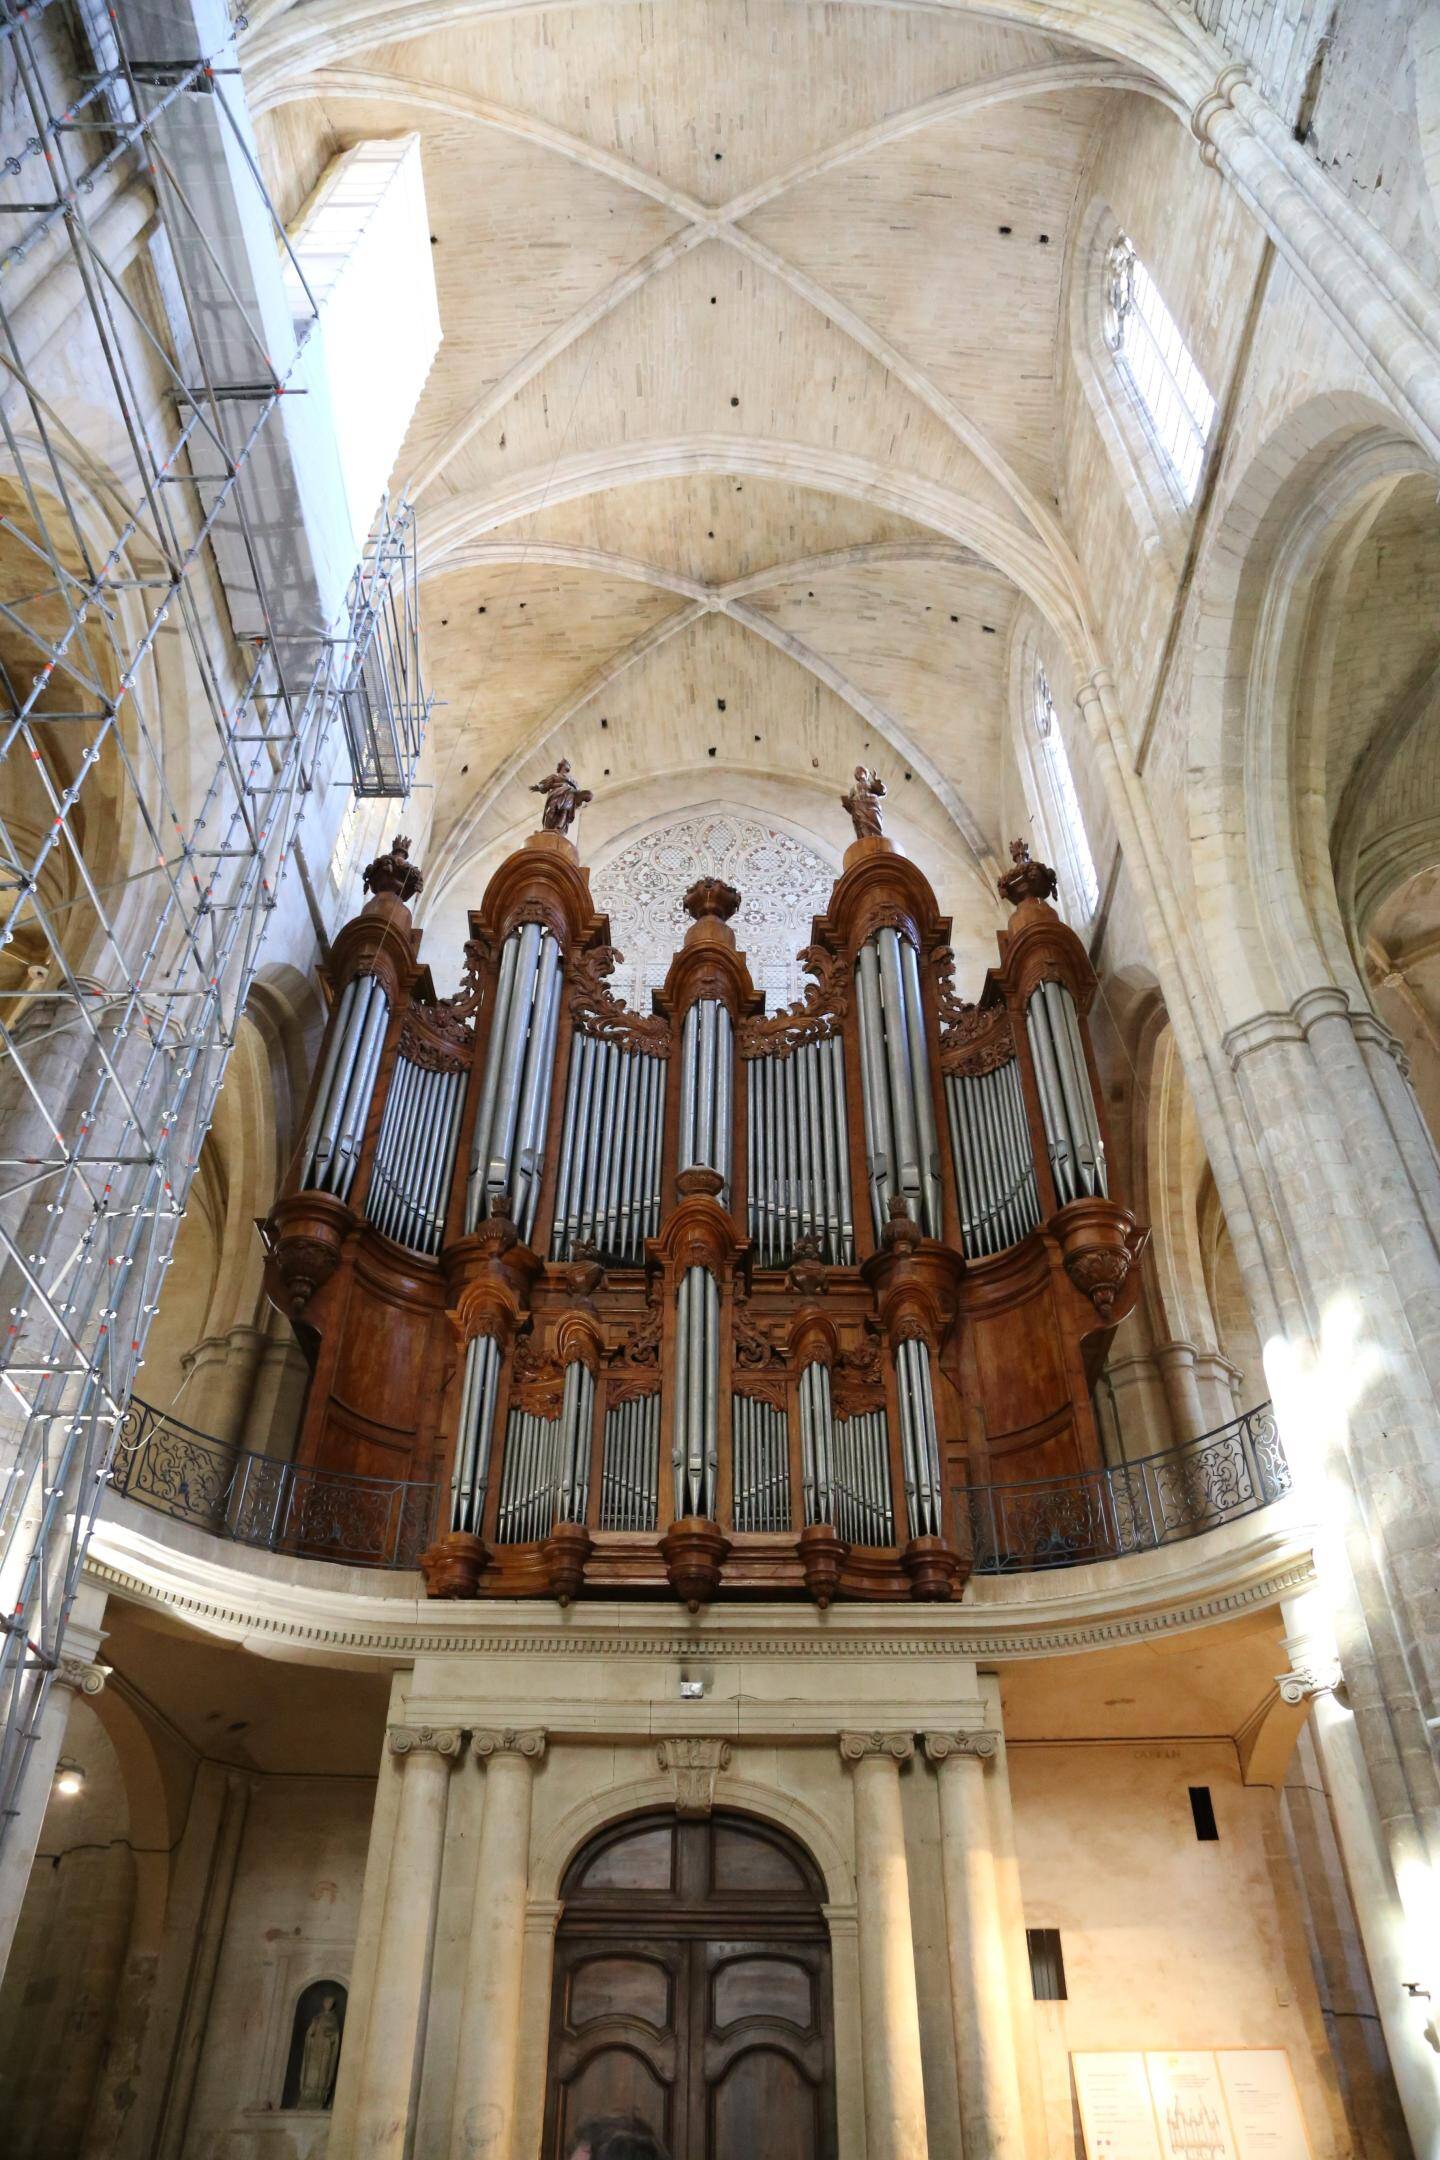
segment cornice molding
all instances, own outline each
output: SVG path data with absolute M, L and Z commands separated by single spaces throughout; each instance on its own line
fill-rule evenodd
M 943 1607 L 840 1605 L 821 1615 L 793 1605 L 712 1607 L 698 1620 L 664 1607 L 617 1600 L 560 1610 L 534 1601 L 433 1601 L 371 1589 L 355 1570 L 243 1552 L 188 1529 L 163 1542 L 107 1515 L 96 1528 L 86 1575 L 96 1586 L 263 1654 L 335 1666 L 404 1668 L 428 1657 L 772 1660 L 965 1659 L 996 1662 L 1083 1652 L 1200 1628 L 1279 1603 L 1315 1582 L 1310 1533 L 1305 1525 L 1256 1529 L 1256 1517 L 1160 1552 L 1034 1578 L 972 1579 L 963 1600 Z

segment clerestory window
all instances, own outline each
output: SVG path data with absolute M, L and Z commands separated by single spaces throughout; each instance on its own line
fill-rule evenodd
M 1105 326 L 1106 340 L 1139 405 L 1156 448 L 1187 505 L 1194 498 L 1216 409 L 1215 401 L 1151 275 L 1129 239 L 1121 233 L 1107 256 Z
M 1070 762 L 1048 681 L 1042 667 L 1036 666 L 1033 722 L 1038 743 L 1038 764 L 1044 772 L 1057 839 L 1063 843 L 1067 879 L 1082 920 L 1089 921 L 1095 914 L 1099 898 L 1098 877 L 1083 818 Z

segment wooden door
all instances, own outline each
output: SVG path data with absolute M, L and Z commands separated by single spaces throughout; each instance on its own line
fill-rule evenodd
M 544 2153 L 547 2160 L 568 2160 L 581 2125 L 594 2117 L 632 2112 L 644 2118 L 674 2160 L 834 2160 L 835 2142 L 830 1957 L 819 1879 L 807 1856 L 783 1834 L 747 1817 L 718 1813 L 695 1821 L 661 1814 L 627 1821 L 600 1835 L 576 1858 L 563 1886 L 564 1911 L 557 1936 Z

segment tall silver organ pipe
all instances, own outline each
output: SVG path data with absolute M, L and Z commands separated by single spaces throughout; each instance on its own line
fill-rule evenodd
M 1073 999 L 1067 987 L 1056 981 L 1042 981 L 1033 989 L 1026 1008 L 1027 1034 L 1034 1064 L 1057 1200 L 1063 1205 L 1083 1197 L 1107 1196 L 1104 1150 Z
M 834 1428 L 830 1369 L 822 1360 L 814 1360 L 802 1370 L 798 1388 L 801 1434 L 801 1455 L 806 1524 L 835 1524 Z
M 719 1290 L 708 1269 L 694 1265 L 682 1276 L 678 1291 L 672 1455 L 677 1515 L 713 1518 L 718 1466 L 717 1411 L 719 1392 Z
M 488 1488 L 496 1401 L 501 1360 L 500 1345 L 493 1336 L 474 1336 L 467 1345 L 458 1426 L 458 1441 L 452 1483 L 451 1529 L 480 1534 Z
M 873 1218 L 877 1235 L 885 1228 L 891 1195 L 901 1193 L 912 1219 L 933 1239 L 942 1234 L 940 1167 L 917 958 L 913 948 L 894 928 L 883 928 L 858 951 L 856 965 L 866 1150 Z
M 507 938 L 501 954 L 485 1072 L 472 1142 L 465 1222 L 468 1233 L 488 1214 L 494 1194 L 504 1191 L 510 1194 L 512 1219 L 523 1241 L 533 1228 L 543 1166 L 551 1078 L 559 1020 L 562 966 L 559 946 L 548 928 L 532 923 L 516 927 Z
M 504 1544 L 532 1542 L 547 1537 L 555 1519 L 557 1476 L 561 1454 L 562 1420 L 512 1408 L 507 1419 L 497 1522 L 497 1542 Z
M 465 1072 L 430 1069 L 403 1055 L 396 1059 L 377 1144 L 365 1212 L 378 1231 L 414 1251 L 430 1255 L 439 1253 L 465 1091 Z
M 733 1082 L 733 1025 L 728 1007 L 720 1000 L 699 999 L 687 1009 L 682 1027 L 678 1168 L 707 1167 L 719 1172 L 725 1182 L 719 1197 L 722 1206 L 728 1205 L 731 1170 Z
M 842 1042 L 838 1036 L 755 1057 L 749 1064 L 747 1102 L 748 1226 L 761 1266 L 781 1266 L 789 1263 L 798 1234 L 818 1237 L 823 1258 L 831 1265 L 850 1265 L 855 1257 Z
M 891 1545 L 895 1540 L 890 1475 L 888 1423 L 883 1409 L 833 1421 L 834 1503 L 834 1526 L 843 1539 L 854 1544 Z
M 565 1259 L 579 1240 L 591 1241 L 609 1263 L 639 1265 L 646 1240 L 659 1226 L 661 1158 L 667 1062 L 650 1052 L 625 1046 L 577 1029 L 572 1037 L 550 1250 L 551 1259 Z
M 370 1109 L 389 1015 L 389 1002 L 382 984 L 374 976 L 357 976 L 346 982 L 328 1043 L 306 1141 L 301 1187 L 328 1191 L 343 1201 L 348 1199 Z
M 900 1409 L 902 1453 L 911 1536 L 940 1536 L 943 1508 L 942 1480 L 929 1351 L 924 1341 L 908 1337 L 899 1344 L 895 1359 Z
M 658 1391 L 607 1407 L 603 1439 L 599 1529 L 606 1531 L 652 1531 L 657 1527 L 660 1418 L 660 1396 Z
M 558 1521 L 584 1523 L 588 1504 L 595 1383 L 593 1371 L 582 1359 L 574 1359 L 565 1366 L 560 1426 L 558 1474 L 554 1519 Z
M 1012 1056 L 1005 1064 L 983 1075 L 948 1073 L 945 1082 L 949 1128 L 961 1205 L 963 1249 L 974 1258 L 1004 1251 L 1039 1226 L 1040 1216 L 1034 1161 L 1017 1060 Z
M 790 1507 L 788 1421 L 784 1410 L 764 1400 L 736 1392 L 732 1398 L 732 1524 L 737 1532 L 789 1531 L 791 1524 Z

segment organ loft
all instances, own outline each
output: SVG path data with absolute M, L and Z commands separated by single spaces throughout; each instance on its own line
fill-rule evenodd
M 743 893 L 709 876 L 684 893 L 689 926 L 647 1014 L 630 1009 L 608 986 L 617 959 L 573 835 L 584 792 L 565 762 L 543 783 L 543 825 L 499 866 L 470 916 L 462 983 L 446 993 L 432 981 L 409 910 L 423 883 L 403 837 L 365 870 L 366 903 L 333 942 L 330 1013 L 297 1157 L 264 1230 L 270 1294 L 291 1318 L 311 1369 L 296 1462 L 417 1496 L 399 1532 L 433 1599 L 672 1594 L 692 1612 L 731 1593 L 833 1600 L 953 1600 L 993 1541 L 995 1491 L 1070 1479 L 1103 1463 L 1090 1394 L 1114 1331 L 1133 1303 L 1145 1233 L 1113 1188 L 1087 1018 L 1096 982 L 1083 946 L 1054 909 L 1055 874 L 1017 841 L 999 891 L 1012 912 L 986 979 L 965 997 L 930 883 L 882 832 L 880 781 L 862 766 L 843 801 L 856 833 L 803 960 L 811 981 L 801 1003 L 769 1013 L 745 963 Z

